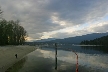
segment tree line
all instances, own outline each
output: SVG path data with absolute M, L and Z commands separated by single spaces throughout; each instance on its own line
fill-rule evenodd
M 26 36 L 27 38 L 27 33 L 25 29 L 21 26 L 20 26 L 19 22 L 20 23 L 18 20 L 16 21 L 11 20 L 9 21 L 6 20 L 1 18 L 0 21 L 0 45 L 19 45 L 24 44 L 25 40 Z M 0 9 L 0 14 L 1 16 L 2 12 Z
M 108 35 L 106 36 L 104 36 L 100 38 L 97 38 L 93 40 L 85 40 L 80 43 L 82 45 L 103 45 L 108 46 Z

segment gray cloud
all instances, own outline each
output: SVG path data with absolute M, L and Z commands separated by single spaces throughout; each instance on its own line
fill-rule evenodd
M 76 30 L 72 32 L 69 33 L 65 32 L 59 32 L 51 35 L 51 37 L 57 38 L 61 38 L 62 39 L 68 37 L 80 36 L 93 33 L 104 33 L 108 32 L 108 23 L 106 23 L 99 25 L 98 23 L 97 26 L 89 27 L 85 28 L 81 30 Z
M 95 32 L 100 32 L 101 33 L 108 32 L 108 24 L 106 24 L 102 26 L 98 26 L 91 29 L 92 30 Z
M 86 23 L 88 21 L 95 19 L 95 20 L 101 17 L 102 17 L 107 13 L 108 9 L 107 6 L 108 8 L 108 3 L 107 5 L 108 1 L 106 0 L 88 0 L 90 1 L 86 0 L 81 1 L 83 0 L 51 0 L 49 5 L 47 6 L 48 10 L 50 10 L 54 12 L 57 12 L 58 14 L 59 19 L 61 20 L 65 20 L 66 22 L 66 20 L 72 22 L 74 25 L 79 24 Z
M 41 0 L 42 1 L 38 0 L 25 0 L 21 1 L 23 0 L 13 1 L 12 0 L 10 1 L 4 0 L 0 2 L 2 4 L 0 4 L 2 7 L 3 12 L 4 10 L 4 18 L 8 19 L 9 20 L 13 19 L 15 20 L 19 19 L 21 21 L 21 25 L 24 26 L 25 29 L 27 30 L 28 34 L 34 38 L 37 38 L 36 37 L 37 35 L 39 38 L 40 35 L 37 34 L 36 33 L 40 33 L 44 32 L 51 31 L 63 28 L 62 26 L 55 24 L 52 23 L 48 20 L 50 20 L 51 12 L 44 9 L 44 5 L 48 4 L 46 3 Z M 36 34 L 36 35 L 36 36 L 34 37 L 35 34 Z M 34 32 L 34 35 L 33 34 Z
M 64 33 L 59 32 L 55 34 L 51 35 L 51 37 L 63 39 L 64 38 L 70 37 L 79 36 L 87 34 L 88 34 L 92 33 L 86 30 L 77 30 L 79 31 L 74 31 L 71 33 L 64 32 Z
M 1 5 L 3 12 L 4 10 L 4 18 L 6 18 L 8 20 L 14 19 L 15 20 L 19 19 L 21 21 L 21 25 L 26 29 L 30 37 L 35 38 L 41 38 L 39 37 L 43 35 L 40 33 L 47 32 L 48 32 L 65 28 L 69 26 L 72 26 L 89 22 L 93 20 L 95 20 L 99 19 L 103 17 L 107 14 L 108 8 L 108 0 L 13 0 L 0 0 L 0 7 Z M 53 22 L 51 18 L 53 16 L 57 17 L 59 21 L 64 21 L 67 23 L 64 26 Z M 64 34 L 67 35 L 62 37 L 67 37 L 72 36 L 69 34 Z M 63 34 L 59 33 L 56 36 L 60 37 Z M 54 15 L 54 13 L 57 13 L 57 15 Z M 77 35 L 77 32 L 76 34 L 74 33 L 73 35 Z

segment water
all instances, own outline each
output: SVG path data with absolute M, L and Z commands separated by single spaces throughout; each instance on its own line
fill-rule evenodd
M 107 47 L 85 47 L 75 46 L 67 45 L 69 46 L 63 45 L 65 46 L 60 46 L 58 47 L 57 64 L 57 70 L 55 70 L 55 49 L 52 47 L 43 47 L 42 49 L 38 49 L 33 52 L 29 54 L 21 60 L 8 69 L 6 72 L 75 72 L 76 70 L 76 55 L 70 50 L 74 50 L 78 55 L 79 72 L 108 72 L 108 51 Z

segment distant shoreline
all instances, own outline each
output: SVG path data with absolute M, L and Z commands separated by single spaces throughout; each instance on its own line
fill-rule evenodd
M 31 52 L 37 49 L 36 48 L 35 46 L 31 46 L 23 45 L 25 46 L 19 45 L 21 46 L 0 46 L 0 72 L 5 72 L 7 69 L 20 60 L 25 56 Z M 19 55 L 16 57 L 18 57 L 16 60 L 15 54 Z
M 102 45 L 72 45 L 75 46 L 104 46 Z

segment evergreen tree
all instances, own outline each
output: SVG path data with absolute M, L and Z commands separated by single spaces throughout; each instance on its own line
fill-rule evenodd
M 79 44 L 82 44 L 89 45 L 87 44 L 92 45 L 106 45 L 104 46 L 108 45 L 108 35 L 106 36 L 104 36 L 100 38 L 97 38 L 93 40 L 88 41 L 86 40 L 83 41 Z

